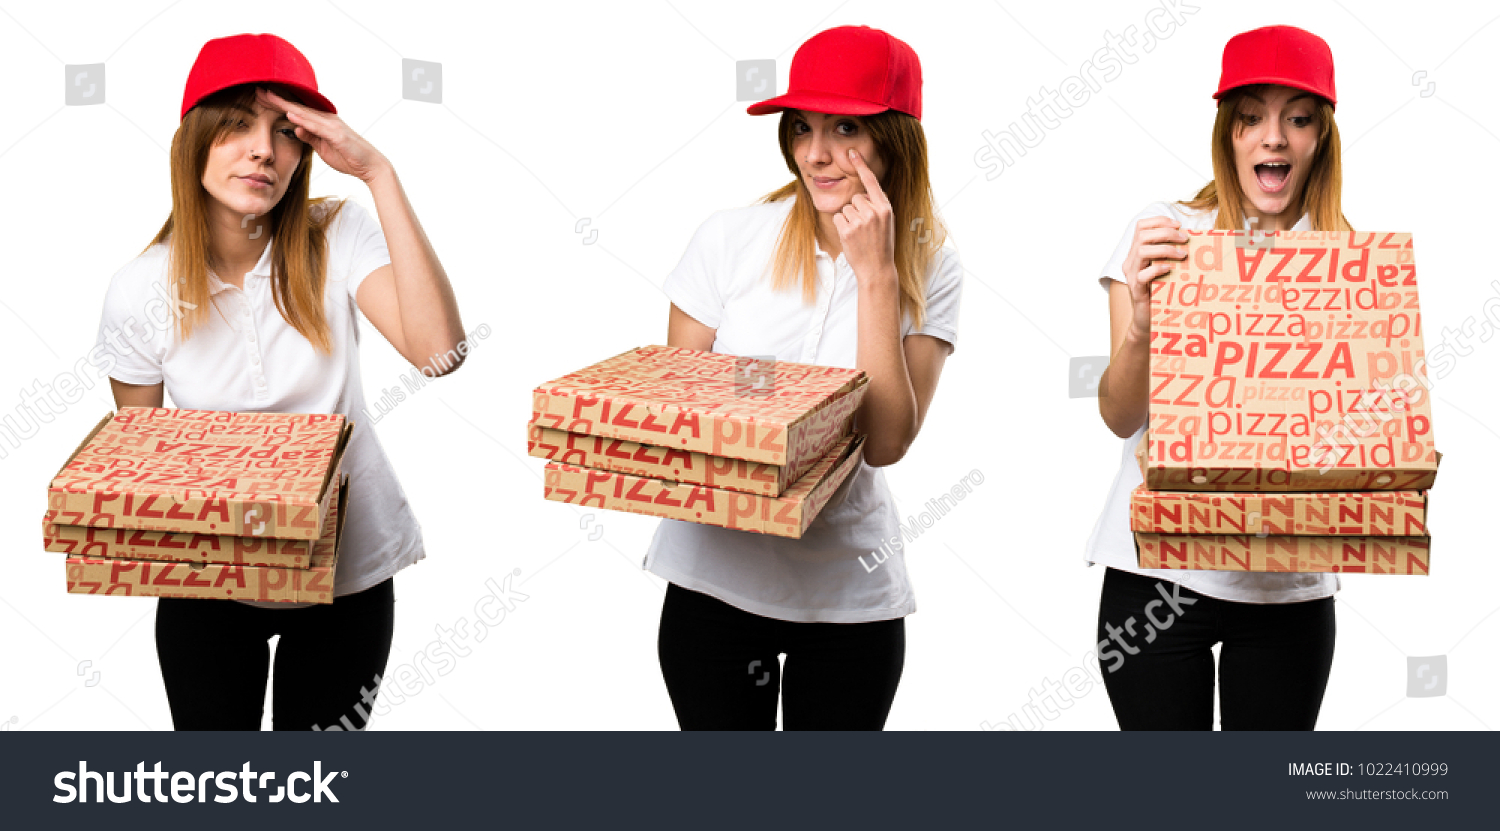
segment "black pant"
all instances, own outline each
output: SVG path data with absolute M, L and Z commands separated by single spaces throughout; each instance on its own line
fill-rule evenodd
M 337 597 L 331 604 L 302 608 L 279 609 L 259 608 L 232 601 L 179 598 L 160 598 L 155 619 L 157 653 L 176 730 L 260 730 L 269 662 L 269 638 L 279 633 L 273 684 L 273 728 L 277 730 L 363 729 L 367 724 L 380 677 L 384 674 L 393 634 L 394 607 L 392 578 L 361 592 Z
M 1213 730 L 1214 661 L 1210 646 L 1222 641 L 1218 670 L 1221 720 L 1223 730 L 1313 730 L 1331 670 L 1335 641 L 1334 598 L 1280 604 L 1255 604 L 1212 599 L 1169 582 L 1108 568 L 1104 579 L 1098 623 L 1099 655 L 1105 686 L 1122 730 Z
M 881 730 L 890 710 L 904 666 L 905 638 L 903 618 L 861 623 L 811 623 L 776 620 L 746 612 L 710 596 L 669 583 L 660 620 L 658 648 L 661 669 L 680 727 L 685 730 L 775 730 L 778 692 L 782 692 L 782 708 L 786 730 Z M 786 654 L 785 673 L 778 664 L 778 654 Z

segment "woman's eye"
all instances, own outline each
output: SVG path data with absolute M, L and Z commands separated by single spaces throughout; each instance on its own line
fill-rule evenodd
M 841 122 L 837 128 L 841 135 L 853 135 L 857 133 L 857 125 L 852 122 Z
M 281 128 L 280 132 L 294 139 L 298 138 L 297 137 L 295 131 L 295 127 L 285 127 Z
M 1253 126 L 1259 123 L 1260 119 L 1260 116 L 1247 113 L 1242 113 L 1239 115 L 1241 122 L 1248 126 Z
M 1312 121 L 1312 116 L 1294 116 L 1289 119 L 1293 125 L 1300 128 L 1309 126 Z

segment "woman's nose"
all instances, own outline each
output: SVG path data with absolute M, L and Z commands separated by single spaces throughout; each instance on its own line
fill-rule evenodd
M 253 160 L 273 161 L 274 145 L 271 128 L 267 127 L 253 130 L 250 141 L 249 154 Z
M 1280 147 L 1286 145 L 1285 132 L 1279 118 L 1277 119 L 1268 120 L 1267 128 L 1262 138 L 1262 144 L 1269 147 Z
M 812 133 L 808 137 L 804 152 L 806 161 L 811 164 L 825 164 L 831 161 L 828 142 L 823 139 L 818 133 Z

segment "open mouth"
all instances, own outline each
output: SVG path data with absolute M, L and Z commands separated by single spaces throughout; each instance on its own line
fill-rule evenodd
M 1288 180 L 1291 168 L 1290 164 L 1285 162 L 1267 162 L 1255 165 L 1255 171 L 1258 182 L 1262 190 L 1269 193 L 1277 193 L 1284 188 Z

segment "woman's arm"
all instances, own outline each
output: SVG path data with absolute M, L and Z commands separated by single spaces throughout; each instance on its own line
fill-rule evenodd
M 368 181 L 392 262 L 372 272 L 358 288 L 357 297 L 361 311 L 407 360 L 417 367 L 429 364 L 436 374 L 445 374 L 458 366 L 432 359 L 454 349 L 465 336 L 453 289 L 430 243 L 419 223 L 393 168 L 387 165 L 384 171 Z
M 1110 363 L 1099 379 L 1098 409 L 1107 426 L 1120 438 L 1129 438 L 1147 420 L 1149 391 L 1150 282 L 1170 272 L 1173 261 L 1186 258 L 1186 249 L 1180 245 L 1188 240 L 1175 219 L 1159 216 L 1140 220 L 1130 250 L 1122 266 L 1127 282 L 1111 281 L 1109 287 L 1111 350 Z
M 924 333 L 905 336 L 902 346 L 900 368 L 866 370 L 871 376 L 870 388 L 856 416 L 858 429 L 869 436 L 864 453 L 866 463 L 874 467 L 889 465 L 902 459 L 920 432 L 946 360 L 953 348 L 948 342 Z
M 870 379 L 865 397 L 856 415 L 857 428 L 867 436 L 864 456 L 867 464 L 877 467 L 893 464 L 903 458 L 919 433 L 946 359 L 953 347 L 945 341 L 928 335 L 916 334 L 900 338 L 899 294 L 896 281 L 875 279 L 860 285 L 858 303 L 858 330 L 857 367 L 865 371 Z
M 856 196 L 834 219 L 846 260 L 858 279 L 858 337 L 856 366 L 871 378 L 865 397 L 855 416 L 858 429 L 867 435 L 864 461 L 875 468 L 899 462 L 918 435 L 951 345 L 940 339 L 925 335 L 901 336 L 900 281 L 894 260 L 894 223 L 892 206 L 863 158 L 851 150 L 851 158 L 867 192 Z
M 159 382 L 155 384 L 145 385 L 127 384 L 111 378 L 110 382 L 116 407 L 138 407 L 161 408 L 164 404 L 164 383 Z
M 670 308 L 667 346 L 694 349 L 702 351 L 710 351 L 716 339 L 716 330 L 701 323 L 684 312 L 673 303 Z
M 297 136 L 308 143 L 335 170 L 357 177 L 369 186 L 392 263 L 372 271 L 358 288 L 357 299 L 361 311 L 402 356 L 416 366 L 430 365 L 437 375 L 456 368 L 457 363 L 433 362 L 434 357 L 451 351 L 465 337 L 453 289 L 410 204 L 392 165 L 379 151 L 348 127 L 338 116 L 296 104 L 264 89 L 258 93 L 265 104 L 282 109 L 297 128 Z

